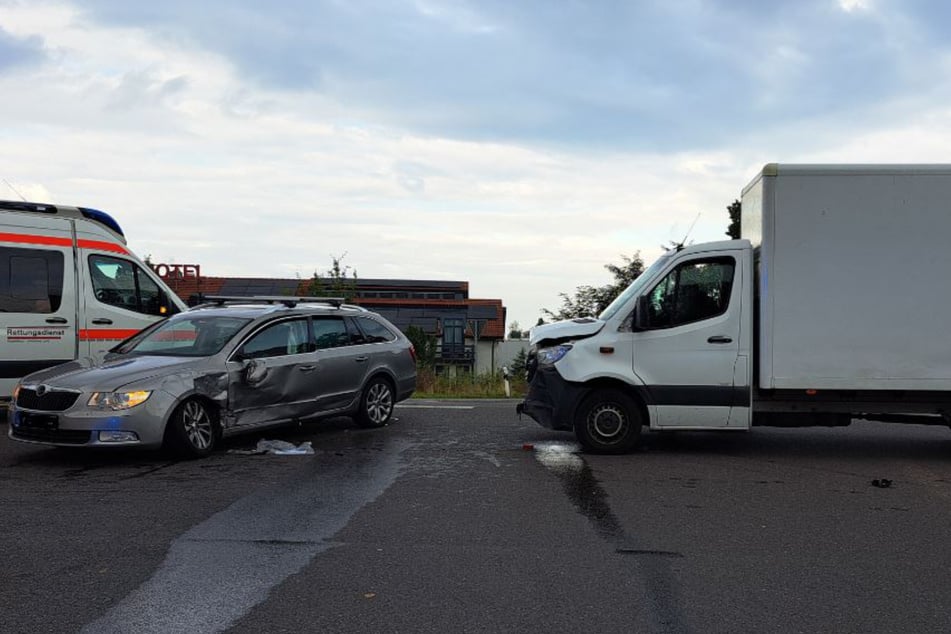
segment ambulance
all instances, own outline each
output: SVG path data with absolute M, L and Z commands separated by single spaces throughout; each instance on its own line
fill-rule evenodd
M 108 349 L 152 323 L 183 310 L 185 305 L 152 270 L 129 250 L 121 227 L 110 214 L 88 208 L 14 201 L 0 201 L 0 400 L 8 400 L 18 379 L 32 372 L 82 357 L 101 357 Z

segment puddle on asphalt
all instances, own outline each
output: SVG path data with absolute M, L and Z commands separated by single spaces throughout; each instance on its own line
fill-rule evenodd
M 681 552 L 644 548 L 637 539 L 627 534 L 619 519 L 611 510 L 607 493 L 596 478 L 591 468 L 580 453 L 580 447 L 574 443 L 546 443 L 536 443 L 533 447 L 535 459 L 560 480 L 565 492 L 573 505 L 590 523 L 601 537 L 613 545 L 616 553 L 634 557 L 638 564 L 658 631 L 687 631 L 678 584 L 669 561 L 683 558 Z
M 577 445 L 570 443 L 535 444 L 535 458 L 548 470 L 559 478 L 567 495 L 576 509 L 588 519 L 601 537 L 614 542 L 622 541 L 625 537 L 623 527 L 609 506 L 606 493 L 594 476 L 590 466 L 578 453 L 580 449 Z

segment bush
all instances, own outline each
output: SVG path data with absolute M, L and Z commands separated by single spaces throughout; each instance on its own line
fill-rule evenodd
M 417 387 L 414 396 L 420 398 L 505 398 L 504 386 L 501 373 L 484 373 L 476 376 L 474 381 L 470 374 L 460 373 L 453 377 L 445 375 L 438 375 L 430 368 L 417 368 Z M 526 385 L 523 377 L 513 377 L 510 381 L 512 398 L 520 398 L 526 392 Z

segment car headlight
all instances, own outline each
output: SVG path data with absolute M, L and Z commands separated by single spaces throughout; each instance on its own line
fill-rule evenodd
M 569 344 L 563 344 L 555 346 L 539 349 L 537 353 L 537 361 L 539 365 L 550 365 L 555 363 L 564 357 L 573 346 Z
M 152 391 L 132 391 L 128 392 L 114 392 L 110 393 L 98 392 L 92 394 L 87 404 L 90 407 L 99 409 L 120 410 L 128 409 L 136 406 L 146 401 L 151 395 Z

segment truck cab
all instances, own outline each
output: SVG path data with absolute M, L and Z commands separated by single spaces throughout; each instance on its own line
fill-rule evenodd
M 753 338 L 753 249 L 747 240 L 732 240 L 672 249 L 659 258 L 598 316 L 536 326 L 529 335 L 534 352 L 528 394 L 518 408 L 542 425 L 556 430 L 573 430 L 585 449 L 604 453 L 622 453 L 634 448 L 645 425 L 653 430 L 692 429 L 749 429 L 751 422 L 751 350 Z

